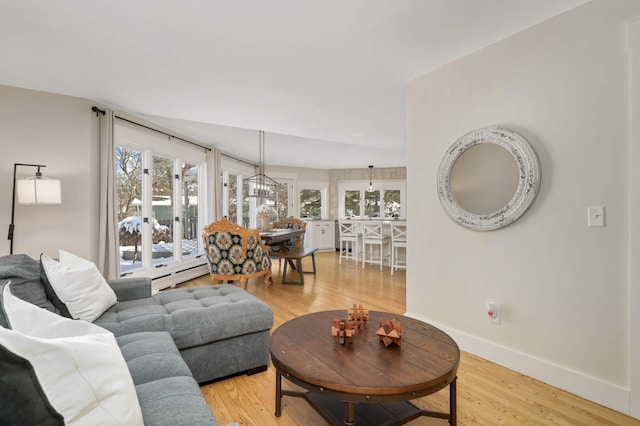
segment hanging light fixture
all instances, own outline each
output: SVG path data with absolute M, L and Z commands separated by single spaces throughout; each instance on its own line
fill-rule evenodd
M 245 194 L 250 197 L 265 199 L 274 199 L 276 196 L 276 191 L 279 183 L 265 175 L 264 170 L 264 154 L 265 148 L 264 135 L 264 131 L 260 130 L 259 133 L 259 173 L 244 180 L 244 184 Z
M 368 191 L 369 193 L 373 193 L 374 192 L 374 188 L 372 184 L 372 170 L 374 166 L 373 165 L 369 165 L 370 177 L 370 181 Z

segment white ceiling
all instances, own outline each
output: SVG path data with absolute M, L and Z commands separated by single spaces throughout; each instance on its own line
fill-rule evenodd
M 242 158 L 258 161 L 258 129 L 266 131 L 266 164 L 326 168 L 406 166 L 405 93 L 406 82 L 442 65 L 586 2 L 582 0 L 204 0 L 0 0 L 0 84 L 15 86 L 92 99 L 144 117 Z

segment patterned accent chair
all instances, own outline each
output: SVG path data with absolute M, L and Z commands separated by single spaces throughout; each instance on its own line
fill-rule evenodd
M 281 221 L 277 221 L 272 223 L 272 228 L 277 229 L 301 229 L 306 231 L 306 222 L 300 219 L 291 216 Z M 287 249 L 300 248 L 304 246 L 304 233 L 299 236 L 291 239 L 277 246 L 271 247 L 275 253 L 281 249 Z
M 271 275 L 271 260 L 269 256 L 270 248 L 262 243 L 259 232 L 254 229 L 248 229 L 231 222 L 224 216 L 223 218 L 206 226 L 203 231 L 205 250 L 212 282 L 216 284 L 220 282 L 240 280 L 240 287 L 244 290 L 248 279 L 264 275 L 265 286 L 269 287 L 273 282 Z

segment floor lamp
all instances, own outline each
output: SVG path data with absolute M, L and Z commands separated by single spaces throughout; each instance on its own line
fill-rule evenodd
M 16 201 L 20 204 L 40 205 L 51 204 L 61 204 L 61 190 L 60 181 L 44 178 L 41 173 L 40 169 L 46 167 L 45 165 L 35 164 L 31 164 L 15 163 L 13 175 L 13 194 L 12 199 L 11 222 L 9 226 L 8 237 L 10 241 L 10 254 L 13 254 L 15 207 Z M 18 166 L 29 167 L 37 167 L 37 171 L 34 177 L 17 180 L 16 175 Z

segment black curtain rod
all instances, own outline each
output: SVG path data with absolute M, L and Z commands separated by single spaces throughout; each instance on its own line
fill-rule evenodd
M 171 138 L 174 138 L 198 147 L 203 149 L 207 151 L 212 151 L 211 148 L 182 138 L 148 126 L 141 124 L 123 117 L 117 116 L 114 117 L 130 123 L 167 136 Z M 96 117 L 99 114 L 105 115 L 105 111 L 101 110 L 97 107 L 93 105 L 92 111 L 96 112 Z
M 240 163 L 243 163 L 252 167 L 256 168 L 260 167 L 254 163 L 249 162 L 249 161 L 238 158 L 226 153 L 222 152 L 220 154 L 232 160 L 234 160 Z
M 90 109 L 94 112 L 96 112 L 96 115 L 98 118 L 99 114 L 105 115 L 106 112 L 103 110 L 102 110 L 95 106 L 94 106 Z
M 116 115 L 115 117 L 122 120 L 141 127 L 154 131 L 158 133 L 163 134 L 169 137 L 174 138 L 179 140 L 190 144 L 209 151 L 213 150 L 209 147 L 205 146 L 199 144 L 165 132 L 156 129 L 130 120 Z

